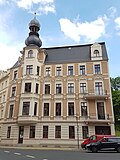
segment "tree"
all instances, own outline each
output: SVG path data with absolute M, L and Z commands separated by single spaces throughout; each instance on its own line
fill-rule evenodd
M 120 77 L 115 77 L 117 78 L 110 78 L 111 84 L 111 89 L 114 90 L 120 90 Z
M 116 130 L 120 130 L 120 120 L 119 122 L 120 116 L 120 77 L 115 77 L 117 78 L 110 78 L 111 82 L 112 97 L 113 105 L 115 120 L 115 124 Z

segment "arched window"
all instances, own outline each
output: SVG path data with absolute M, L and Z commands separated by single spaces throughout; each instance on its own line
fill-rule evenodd
M 94 56 L 97 57 L 99 56 L 99 50 L 94 50 Z
M 33 50 L 29 50 L 28 53 L 28 57 L 33 57 Z

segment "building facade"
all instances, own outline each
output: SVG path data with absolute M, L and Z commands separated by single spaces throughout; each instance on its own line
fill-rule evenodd
M 9 72 L 10 73 L 0 79 L 0 86 L 7 78 L 7 86 L 5 90 L 6 99 L 3 105 L 0 101 L 0 111 L 3 112 L 0 120 L 1 134 L 0 145 L 18 145 L 20 144 L 30 146 L 28 145 L 48 146 L 52 145 L 57 146 L 65 146 L 69 147 L 78 145 L 86 138 L 92 134 L 115 134 L 114 125 L 114 118 L 111 93 L 109 72 L 107 51 L 104 42 L 91 44 L 70 46 L 42 48 L 42 44 L 38 32 L 40 28 L 39 22 L 34 18 L 29 25 L 30 32 L 28 37 L 25 42 L 26 45 L 21 52 L 21 56 L 12 68 L 10 68 Z M 3 96 L 3 91 L 1 88 L 0 93 L 0 97 Z

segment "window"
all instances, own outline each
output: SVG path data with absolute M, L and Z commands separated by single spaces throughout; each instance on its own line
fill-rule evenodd
M 95 74 L 100 74 L 100 64 L 95 64 L 97 65 L 94 65 Z
M 56 68 L 56 76 L 61 76 L 62 75 L 62 71 L 61 66 L 57 67 Z
M 1 118 L 3 118 L 3 110 L 1 110 Z
M 5 86 L 7 86 L 7 80 L 5 83 Z
M 62 84 L 56 84 L 56 94 L 61 94 L 61 87 L 62 89 L 61 85 Z
M 46 76 L 50 76 L 51 69 L 49 68 L 51 67 L 46 67 Z
M 56 103 L 56 116 L 61 116 L 61 103 Z
M 14 105 L 10 105 L 9 114 L 9 118 L 12 118 L 13 114 L 13 109 Z
M 4 86 L 4 83 L 2 83 L 2 90 Z
M 31 92 L 31 83 L 25 83 L 25 92 Z
M 90 140 L 96 140 L 97 138 L 97 136 L 96 135 L 92 135 L 91 137 L 90 135 Z M 85 128 L 87 126 L 82 126 Z
M 95 94 L 98 95 L 103 95 L 102 82 L 95 82 Z
M 55 138 L 61 138 L 61 126 L 55 126 Z
M 28 56 L 29 58 L 33 57 L 33 50 L 29 50 L 28 52 Z
M 73 102 L 69 102 L 68 105 L 68 114 L 69 116 L 73 116 L 74 114 L 74 103 Z
M 22 115 L 29 115 L 30 102 L 23 102 L 23 106 Z
M 43 138 L 48 138 L 48 126 L 43 126 Z
M 5 100 L 5 95 L 3 95 L 3 103 Z
M 68 93 L 74 93 L 74 83 L 68 83 Z
M 16 95 L 16 87 L 12 87 L 12 97 Z
M 11 126 L 9 126 L 7 130 L 7 138 L 10 138 L 11 130 Z
M 27 65 L 26 68 L 26 74 L 29 75 L 33 73 L 33 65 Z
M 44 103 L 44 116 L 49 116 L 49 103 Z
M 80 93 L 86 93 L 86 83 L 80 83 Z
M 38 95 L 39 86 L 38 82 L 37 84 L 36 82 L 36 89 L 35 93 L 37 93 Z
M 37 102 L 35 102 L 34 105 L 34 116 L 38 115 L 37 114 Z
M 35 138 L 35 126 L 30 126 L 30 136 L 28 137 L 32 138 Z
M 97 102 L 97 107 L 98 119 L 105 119 L 105 113 L 104 106 L 104 102 Z
M 87 116 L 87 102 L 81 102 L 81 116 Z
M 73 66 L 68 66 L 68 75 L 73 75 Z
M 13 79 L 16 80 L 17 78 L 17 71 L 14 71 L 14 74 Z
M 39 76 L 40 67 L 38 65 L 37 68 L 37 75 Z
M 69 126 L 69 139 L 75 139 L 75 127 L 73 126 Z
M 88 126 L 82 126 L 82 131 L 83 139 L 89 138 L 88 137 Z
M 85 65 L 80 65 L 80 75 L 85 75 Z
M 94 50 L 94 55 L 95 57 L 99 57 L 99 51 L 98 50 Z
M 45 94 L 50 94 L 50 84 L 45 84 Z

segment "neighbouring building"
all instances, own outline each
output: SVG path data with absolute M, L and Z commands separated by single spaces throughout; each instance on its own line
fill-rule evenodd
M 39 36 L 40 25 L 36 17 L 29 23 L 29 28 L 30 30 L 29 35 L 25 42 L 26 45 L 21 52 L 21 57 L 19 57 L 17 62 L 4 74 L 0 72 L 0 145 L 18 145 L 20 144 L 30 146 L 28 145 L 48 146 L 52 145 L 57 146 L 64 146 L 69 147 L 76 146 L 82 142 L 88 136 L 92 134 L 115 134 L 114 123 L 114 118 L 111 93 L 110 80 L 108 65 L 108 57 L 105 44 L 104 42 L 99 43 L 79 45 L 56 47 L 42 48 L 42 43 Z

